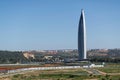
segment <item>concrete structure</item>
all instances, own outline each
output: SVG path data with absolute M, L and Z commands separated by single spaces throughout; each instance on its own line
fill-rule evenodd
M 78 34 L 78 48 L 79 60 L 83 60 L 87 59 L 86 54 L 86 29 L 85 20 L 84 9 L 83 11 L 82 9 L 79 23 Z

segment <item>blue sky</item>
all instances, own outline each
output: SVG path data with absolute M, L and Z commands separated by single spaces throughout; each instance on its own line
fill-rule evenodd
M 78 24 L 81 11 L 81 8 L 85 10 L 86 23 L 87 33 L 87 48 L 89 49 L 102 48 L 120 48 L 120 36 L 119 38 L 120 30 L 120 0 L 0 0 L 0 50 L 36 50 L 57 49 L 77 49 L 77 42 Z

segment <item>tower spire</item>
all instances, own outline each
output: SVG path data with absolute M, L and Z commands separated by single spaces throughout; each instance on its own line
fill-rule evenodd
M 86 55 L 86 30 L 85 19 L 84 10 L 82 8 L 81 13 L 80 20 L 79 20 L 78 33 L 78 48 L 79 60 L 83 60 L 87 58 Z

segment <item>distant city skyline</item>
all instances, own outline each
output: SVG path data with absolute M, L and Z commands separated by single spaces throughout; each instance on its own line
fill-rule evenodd
M 82 0 L 74 0 L 76 1 L 70 0 L 58 0 L 60 1 L 52 0 L 34 0 L 0 0 L 0 12 L 1 10 L 0 17 L 0 50 L 45 50 L 66 49 L 77 49 L 77 36 L 79 19 L 81 11 L 81 9 L 85 9 L 87 32 L 87 49 L 99 49 L 105 48 L 109 49 L 114 48 L 120 48 L 120 42 L 119 44 L 120 38 L 119 36 L 120 32 L 120 8 L 119 10 L 120 4 L 119 6 L 120 1 L 118 0 L 92 0 L 88 1 Z

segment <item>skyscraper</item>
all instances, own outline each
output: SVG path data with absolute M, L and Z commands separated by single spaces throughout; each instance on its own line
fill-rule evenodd
M 83 11 L 82 9 L 79 23 L 78 30 L 78 48 L 79 60 L 83 60 L 87 58 L 86 55 L 86 29 L 85 20 L 84 9 Z

